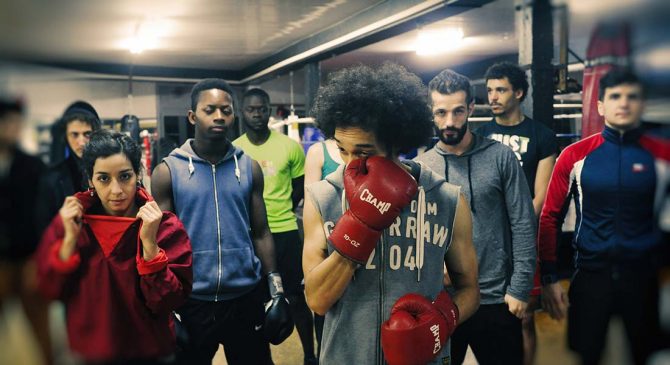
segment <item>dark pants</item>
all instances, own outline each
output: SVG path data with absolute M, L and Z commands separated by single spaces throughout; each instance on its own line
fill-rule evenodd
M 317 357 L 321 356 L 320 355 L 321 342 L 323 333 L 325 317 L 317 314 L 315 314 L 314 317 L 314 324 L 317 343 Z
M 463 363 L 469 344 L 479 364 L 484 365 L 495 364 L 514 365 L 523 363 L 523 346 L 521 326 L 521 320 L 509 312 L 507 304 L 481 305 L 476 313 L 470 318 L 459 326 L 451 337 L 451 355 L 453 364 L 459 365 Z
M 605 344 L 608 326 L 612 316 L 617 315 L 622 319 L 635 364 L 646 364 L 646 360 L 652 351 L 656 349 L 661 336 L 658 326 L 658 287 L 656 275 L 650 270 L 608 269 L 597 271 L 578 270 L 571 284 L 569 292 L 568 331 L 568 340 L 570 348 L 579 354 L 583 364 L 596 364 L 600 362 Z
M 182 327 L 188 333 L 188 345 L 178 352 L 178 360 L 180 364 L 205 364 L 210 365 L 219 345 L 223 344 L 227 363 L 231 365 L 243 364 L 256 365 L 266 365 L 271 364 L 270 350 L 268 342 L 263 336 L 262 327 L 264 320 L 263 293 L 263 286 L 262 281 L 254 290 L 238 298 L 219 302 L 202 301 L 190 299 L 177 311 L 181 318 Z
M 303 243 L 297 230 L 277 233 L 272 233 L 274 244 L 275 242 L 275 256 L 278 270 L 282 278 L 283 288 L 287 296 L 298 295 L 304 295 L 302 284 L 303 277 L 302 262 L 302 257 Z
M 278 269 L 282 277 L 283 285 L 285 293 L 290 304 L 291 312 L 297 330 L 300 338 L 306 360 L 316 361 L 314 350 L 314 345 L 313 322 L 312 313 L 307 305 L 304 294 L 303 281 L 302 258 L 303 243 L 300 237 L 298 230 L 276 233 L 272 234 L 275 245 L 275 255 Z

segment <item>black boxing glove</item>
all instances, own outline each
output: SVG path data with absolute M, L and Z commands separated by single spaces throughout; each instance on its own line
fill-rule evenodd
M 291 335 L 294 325 L 290 312 L 289 304 L 284 294 L 282 280 L 280 274 L 275 272 L 270 272 L 267 277 L 269 286 L 269 290 L 271 298 L 265 305 L 264 337 L 273 345 L 278 345 Z

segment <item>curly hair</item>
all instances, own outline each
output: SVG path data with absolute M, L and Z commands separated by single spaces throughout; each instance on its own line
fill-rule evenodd
M 325 86 L 319 88 L 312 110 L 317 126 L 327 138 L 333 138 L 337 128 L 357 127 L 374 134 L 379 144 L 388 150 L 396 150 L 403 153 L 426 144 L 433 132 L 432 116 L 427 103 L 427 91 L 421 80 L 401 66 L 393 63 L 385 63 L 379 67 L 360 65 L 340 70 L 332 75 Z
M 523 90 L 523 95 L 520 100 L 521 103 L 526 97 L 528 92 L 529 84 L 527 80 L 526 73 L 517 65 L 507 62 L 500 62 L 502 63 L 497 63 L 488 68 L 485 75 L 485 81 L 492 79 L 498 80 L 507 78 L 513 89 L 514 90 Z
M 135 174 L 139 175 L 142 167 L 141 162 L 141 149 L 139 145 L 124 133 L 103 129 L 99 129 L 91 134 L 90 142 L 85 146 L 82 157 L 83 167 L 88 177 L 92 179 L 95 162 L 99 158 L 105 158 L 117 154 L 124 154 L 131 164 Z

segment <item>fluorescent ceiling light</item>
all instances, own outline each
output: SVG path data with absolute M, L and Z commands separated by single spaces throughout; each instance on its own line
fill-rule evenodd
M 166 34 L 167 28 L 167 24 L 165 21 L 155 18 L 150 18 L 138 23 L 133 36 L 124 42 L 124 48 L 128 49 L 131 53 L 136 54 L 142 53 L 145 50 L 158 48 L 159 39 Z
M 639 53 L 635 60 L 637 66 L 642 68 L 649 69 L 657 71 L 663 71 L 670 70 L 670 46 L 666 45 L 658 45 L 645 51 Z
M 446 29 L 424 30 L 420 30 L 416 41 L 415 48 L 417 55 L 424 56 L 436 55 L 455 50 L 462 44 L 464 34 L 461 28 L 444 28 Z
M 146 49 L 152 49 L 156 47 L 156 43 L 154 39 L 144 38 L 135 36 L 128 41 L 128 45 L 127 47 L 132 54 L 138 54 L 142 53 Z

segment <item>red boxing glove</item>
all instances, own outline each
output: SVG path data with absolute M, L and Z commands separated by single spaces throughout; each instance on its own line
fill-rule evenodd
M 382 230 L 390 226 L 400 214 L 403 208 L 410 203 L 418 188 L 416 181 L 409 173 L 392 161 L 380 156 L 373 156 L 368 158 L 354 160 L 347 165 L 344 174 L 344 184 L 349 208 L 338 221 L 329 237 L 334 247 L 339 253 L 355 262 L 362 264 L 366 262 L 381 236 Z
M 372 156 L 365 159 L 358 159 L 353 161 L 348 165 L 344 175 L 344 184 L 350 206 L 349 210 L 371 228 L 377 230 L 382 230 L 390 226 L 400 214 L 403 208 L 410 204 L 418 189 L 417 183 L 407 171 L 389 159 L 379 156 Z
M 457 326 L 459 315 L 458 309 L 450 297 L 445 291 L 441 291 L 434 302 L 431 302 L 423 296 L 413 293 L 407 294 L 398 299 L 392 308 L 390 318 L 382 324 L 382 348 L 388 365 L 424 365 L 433 360 L 440 352 L 442 348 Z

